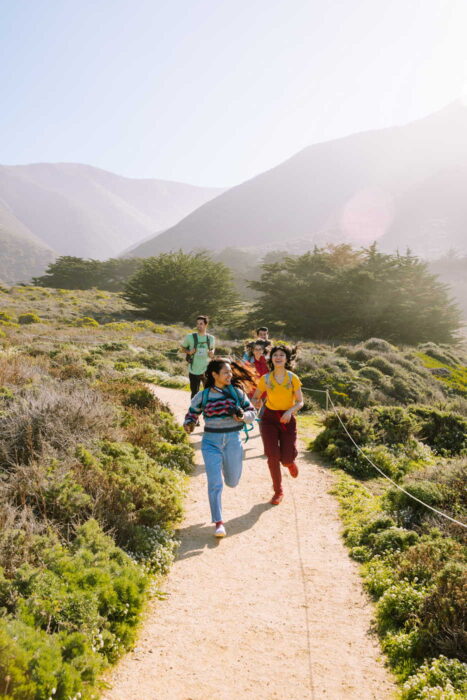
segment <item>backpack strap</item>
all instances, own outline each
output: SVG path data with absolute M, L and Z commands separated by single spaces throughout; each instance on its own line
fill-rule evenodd
M 196 351 L 198 344 L 198 334 L 195 332 L 193 333 L 192 334 L 194 346 L 194 350 Z
M 206 334 L 207 343 L 208 351 L 212 350 L 211 349 L 211 343 L 209 334 Z
M 203 412 L 207 404 L 209 396 L 210 389 L 209 387 L 203 389 L 201 404 L 201 409 Z

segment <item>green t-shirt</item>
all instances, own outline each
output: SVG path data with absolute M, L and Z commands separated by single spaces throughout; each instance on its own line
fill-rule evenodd
M 192 374 L 199 375 L 204 373 L 210 360 L 209 351 L 213 351 L 215 346 L 215 337 L 209 334 L 201 335 L 198 332 L 198 342 L 196 352 L 193 356 L 193 360 L 189 368 L 189 372 Z M 182 342 L 182 347 L 192 350 L 195 346 L 194 341 L 193 334 L 189 333 Z M 209 348 L 207 339 L 209 336 Z

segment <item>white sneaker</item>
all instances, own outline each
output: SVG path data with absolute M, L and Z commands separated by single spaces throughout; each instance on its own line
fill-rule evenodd
M 221 524 L 217 526 L 215 530 L 215 537 L 220 538 L 222 538 L 226 536 L 226 532 L 225 528 L 223 524 Z

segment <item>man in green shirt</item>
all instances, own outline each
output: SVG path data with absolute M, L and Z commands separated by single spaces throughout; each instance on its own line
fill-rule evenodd
M 186 335 L 182 343 L 181 350 L 186 354 L 189 365 L 189 375 L 191 394 L 192 398 L 200 389 L 201 382 L 204 388 L 205 371 L 210 360 L 214 355 L 215 343 L 215 337 L 207 333 L 207 328 L 209 320 L 206 315 L 199 315 L 196 320 L 196 325 L 197 331 Z

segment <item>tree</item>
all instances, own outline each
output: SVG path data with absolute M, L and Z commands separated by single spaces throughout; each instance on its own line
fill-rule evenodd
M 204 313 L 216 319 L 234 310 L 238 302 L 236 293 L 233 286 L 231 273 L 224 264 L 214 261 L 204 252 L 189 255 L 181 251 L 173 253 L 164 253 L 158 256 L 145 259 L 136 273 L 126 284 L 123 297 L 131 303 L 145 310 L 155 320 L 162 322 L 177 322 L 192 323 L 195 316 L 199 313 Z
M 300 256 L 289 256 L 278 262 L 263 265 L 261 279 L 250 284 L 261 295 L 253 313 L 255 320 L 281 330 L 290 336 L 318 339 L 360 340 L 371 337 L 380 337 L 396 343 L 414 344 L 427 341 L 441 342 L 453 342 L 461 324 L 459 310 L 449 297 L 449 288 L 428 271 L 427 265 L 408 253 L 404 256 L 379 253 L 375 245 L 353 256 L 348 249 L 318 249 Z
M 70 256 L 60 256 L 56 261 L 49 264 L 45 274 L 40 277 L 33 278 L 33 284 L 44 287 L 71 289 L 90 289 L 94 287 L 109 291 L 122 291 L 128 278 L 133 275 L 141 263 L 141 259 L 135 258 L 110 259 L 106 261 L 101 261 Z

